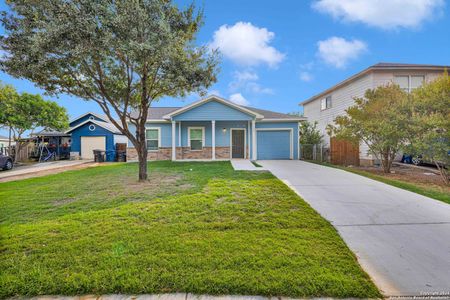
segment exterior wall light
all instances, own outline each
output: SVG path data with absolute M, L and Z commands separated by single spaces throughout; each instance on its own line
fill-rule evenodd
M 227 129 L 225 128 L 223 128 L 222 131 L 224 133 L 226 133 Z

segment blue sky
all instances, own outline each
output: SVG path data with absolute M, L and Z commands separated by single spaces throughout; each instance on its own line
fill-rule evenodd
M 209 91 L 243 104 L 281 112 L 300 111 L 298 103 L 363 69 L 378 62 L 393 62 L 450 65 L 450 18 L 449 3 L 442 0 L 324 0 L 316 1 L 230 0 L 224 1 L 205 0 L 195 2 L 204 7 L 205 23 L 198 36 L 198 44 L 209 44 L 220 49 L 223 57 L 217 83 Z M 47 97 L 66 107 L 71 117 L 90 111 L 101 112 L 100 108 L 94 103 L 63 95 L 58 98 Z M 0 80 L 16 87 L 20 92 L 45 93 L 28 81 L 13 78 L 7 74 L 1 72 Z M 154 106 L 182 106 L 199 98 L 193 95 L 184 99 L 162 99 Z M 7 4 L 0 0 L 0 10 L 7 10 Z M 189 1 L 179 0 L 178 4 L 183 7 Z

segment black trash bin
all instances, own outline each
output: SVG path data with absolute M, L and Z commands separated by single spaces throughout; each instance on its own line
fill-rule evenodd
M 117 151 L 117 161 L 120 162 L 124 162 L 128 161 L 126 159 L 126 151 Z
M 94 161 L 97 162 L 104 162 L 105 160 L 105 152 L 101 150 L 93 150 L 94 154 Z

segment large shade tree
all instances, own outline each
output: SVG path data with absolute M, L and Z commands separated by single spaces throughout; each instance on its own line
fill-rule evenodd
M 1 60 L 1 68 L 14 76 L 28 79 L 51 94 L 67 93 L 88 100 L 97 102 L 114 125 L 127 137 L 137 150 L 139 162 L 139 180 L 147 180 L 147 150 L 145 136 L 145 125 L 151 104 L 164 96 L 181 97 L 194 92 L 202 93 L 215 82 L 218 62 L 217 52 L 209 50 L 207 46 L 198 46 L 194 44 L 196 35 L 203 21 L 203 16 L 192 4 L 183 10 L 178 8 L 169 0 L 99 0 L 95 1 L 79 0 L 44 0 L 40 1 L 22 0 L 9 0 L 10 12 L 3 12 L 2 22 L 6 32 L 1 39 L 1 48 L 6 53 Z

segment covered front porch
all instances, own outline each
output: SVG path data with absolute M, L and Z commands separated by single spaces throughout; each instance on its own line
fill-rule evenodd
M 253 144 L 252 140 L 255 135 L 256 129 L 255 121 L 243 120 L 226 121 L 222 120 L 200 121 L 177 121 L 173 120 L 171 124 L 171 160 L 193 160 L 197 159 L 214 160 L 247 159 L 251 159 L 255 156 L 251 153 Z

